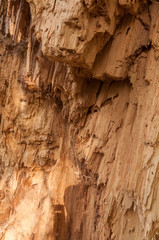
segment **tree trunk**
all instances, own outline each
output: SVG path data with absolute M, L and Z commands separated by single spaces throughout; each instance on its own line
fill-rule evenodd
M 159 194 L 159 42 L 159 1 L 137 0 L 72 0 L 67 1 L 61 0 L 0 0 L 0 240 L 129 240 L 159 240 L 159 212 L 158 208 Z

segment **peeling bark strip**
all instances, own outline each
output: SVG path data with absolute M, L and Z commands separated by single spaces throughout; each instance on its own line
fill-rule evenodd
M 31 32 L 29 38 L 28 42 L 27 57 L 27 62 L 26 71 L 26 75 L 28 75 L 28 77 L 31 73 L 31 60 L 32 46 L 32 35 Z
M 131 1 L 121 0 L 78 0 L 74 1 L 0 0 L 0 239 L 5 240 L 126 240 L 159 240 L 159 215 L 158 211 L 159 191 L 158 175 L 159 167 L 158 161 L 159 155 L 159 87 L 158 80 L 159 72 L 158 67 L 159 51 L 159 2 L 142 0 Z
M 54 12 L 56 5 L 56 0 L 54 0 L 52 10 L 52 12 Z

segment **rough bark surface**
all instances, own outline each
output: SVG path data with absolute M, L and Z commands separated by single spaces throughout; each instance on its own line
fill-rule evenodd
M 6 0 L 0 0 L 0 240 L 135 240 L 159 240 L 159 212 L 158 208 L 159 194 L 159 67 L 159 1 L 137 0 Z

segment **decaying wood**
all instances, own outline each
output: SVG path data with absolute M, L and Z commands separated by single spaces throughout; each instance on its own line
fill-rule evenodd
M 0 239 L 5 240 L 112 240 L 159 240 L 159 213 L 158 209 L 159 193 L 158 179 L 159 163 L 159 72 L 158 68 L 159 52 L 159 1 L 91 0 L 61 1 L 42 0 L 8 0 L 0 2 L 0 180 Z

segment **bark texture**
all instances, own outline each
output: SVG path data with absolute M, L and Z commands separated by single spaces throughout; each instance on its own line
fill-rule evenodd
M 138 240 L 159 240 L 159 95 L 159 1 L 136 0 L 0 0 L 0 240 Z

